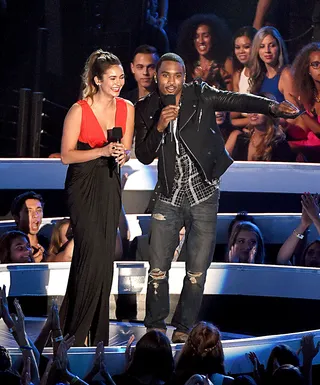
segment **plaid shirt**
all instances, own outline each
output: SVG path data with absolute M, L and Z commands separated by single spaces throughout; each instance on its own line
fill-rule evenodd
M 185 196 L 191 207 L 200 203 L 208 199 L 219 187 L 219 179 L 216 179 L 210 184 L 204 181 L 191 158 L 180 141 L 178 141 L 179 151 L 176 155 L 175 168 L 175 174 L 171 196 L 168 198 L 161 193 L 159 199 L 164 202 L 169 203 L 177 207 L 181 207 Z

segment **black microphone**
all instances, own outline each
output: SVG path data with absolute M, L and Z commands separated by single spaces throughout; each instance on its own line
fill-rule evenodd
M 162 95 L 161 98 L 164 105 L 165 106 L 172 105 L 176 105 L 176 95 L 168 94 L 164 95 Z M 170 121 L 169 126 L 169 130 L 171 138 L 171 141 L 173 141 L 173 121 Z
M 110 132 L 108 139 L 109 142 L 112 142 L 121 143 L 121 140 L 123 136 L 122 129 L 122 127 L 115 127 L 108 131 Z M 116 169 L 120 177 L 120 165 L 117 161 L 116 165 Z

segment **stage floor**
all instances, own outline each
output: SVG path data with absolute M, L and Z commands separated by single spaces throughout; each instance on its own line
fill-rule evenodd
M 142 323 L 138 323 L 120 322 L 110 321 L 110 331 L 109 346 L 125 346 L 127 343 L 131 335 L 135 335 L 135 341 L 139 340 L 146 332 L 146 329 Z M 27 334 L 32 341 L 35 341 L 41 330 L 47 318 L 36 318 L 26 317 L 25 320 Z M 17 348 L 17 344 L 1 318 L 0 323 L 0 344 L 8 348 Z M 248 338 L 253 336 L 232 333 L 222 332 L 222 340 L 230 340 Z M 168 325 L 167 335 L 169 339 L 171 339 L 174 328 Z

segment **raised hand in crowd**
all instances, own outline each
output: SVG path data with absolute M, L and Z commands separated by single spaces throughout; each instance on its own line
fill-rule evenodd
M 129 368 L 131 364 L 133 359 L 134 349 L 132 346 L 133 343 L 135 339 L 135 336 L 133 335 L 131 335 L 126 346 L 125 355 L 125 372 Z
M 92 380 L 98 375 L 100 375 L 104 380 L 106 384 L 109 384 L 114 385 L 114 380 L 113 382 L 112 378 L 107 370 L 104 358 L 104 345 L 102 341 L 98 343 L 96 348 L 94 362 L 92 368 L 89 373 L 85 376 L 84 381 L 91 383 Z
M 229 254 L 228 253 L 229 260 L 227 260 L 231 263 L 241 263 L 237 247 L 237 244 L 235 244 L 230 247 Z M 249 257 L 246 263 L 254 264 L 255 262 L 256 255 L 257 251 L 257 246 L 253 246 L 249 253 Z
M 319 204 L 319 198 L 318 194 L 314 195 L 309 193 L 305 193 L 301 195 L 302 213 L 300 223 L 284 243 L 280 249 L 277 256 L 277 264 L 290 264 L 290 260 L 292 257 L 300 241 L 304 238 L 306 230 L 307 230 L 313 222 L 314 224 L 319 234 L 320 234 Z
M 56 338 L 58 337 L 58 330 L 59 332 L 59 336 L 62 335 L 60 328 L 60 323 L 59 318 L 58 307 L 55 301 L 52 301 L 52 305 L 49 311 L 49 313 L 46 321 L 34 344 L 38 350 L 40 354 L 42 353 L 44 348 L 47 344 L 50 333 L 55 334 Z M 58 347 L 58 342 L 54 346 Z
M 30 357 L 23 356 L 24 365 L 23 368 L 20 381 L 21 385 L 33 385 L 33 383 L 31 381 L 31 361 Z
M 249 352 L 247 355 L 253 366 L 253 377 L 257 384 L 261 384 L 265 375 L 265 368 L 263 364 L 261 364 L 255 352 Z
M 301 340 L 301 346 L 297 353 L 302 352 L 303 360 L 302 372 L 304 376 L 305 381 L 305 385 L 312 385 L 312 362 L 314 358 L 315 358 L 319 351 L 320 346 L 320 342 L 319 340 L 315 346 L 314 340 L 314 336 L 313 334 L 309 334 L 304 336 L 303 336 Z

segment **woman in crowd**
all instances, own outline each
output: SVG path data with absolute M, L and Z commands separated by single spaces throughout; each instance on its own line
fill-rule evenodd
M 6 264 L 13 263 L 29 263 L 34 262 L 32 253 L 32 249 L 27 235 L 20 231 L 14 230 L 12 231 L 8 231 L 1 235 L 0 240 L 0 263 Z
M 277 264 L 290 264 L 290 261 L 294 254 L 296 249 L 305 236 L 307 230 L 312 223 L 313 223 L 317 230 L 320 237 L 319 201 L 318 195 L 313 196 L 305 193 L 301 196 L 302 210 L 301 220 L 298 226 L 287 239 L 280 249 L 277 258 Z M 301 260 L 297 264 L 308 267 L 320 267 L 320 240 L 315 240 L 307 246 L 302 254 Z
M 252 113 L 248 114 L 249 124 L 247 127 L 247 132 L 239 134 L 239 131 L 234 131 L 230 136 L 225 146 L 229 149 L 230 155 L 237 161 L 275 161 L 290 162 L 295 161 L 295 156 L 291 150 L 285 138 L 285 135 L 275 120 L 268 116 L 261 114 Z
M 113 380 L 116 385 L 138 384 L 150 385 L 163 384 L 169 381 L 173 373 L 174 367 L 174 362 L 170 342 L 166 335 L 157 330 L 152 330 L 148 332 L 138 341 L 136 346 L 128 363 L 128 367 L 123 374 L 113 376 Z
M 286 131 L 290 146 L 295 152 L 303 154 L 309 162 L 320 162 L 320 81 L 320 43 L 314 42 L 304 47 L 297 55 L 294 61 L 292 69 L 295 83 L 295 93 L 297 96 L 296 102 L 307 112 L 287 126 L 287 131 Z
M 233 91 L 244 93 L 249 93 L 249 76 L 250 78 L 249 62 L 251 51 L 252 42 L 254 37 L 256 33 L 256 29 L 251 26 L 246 26 L 239 29 L 235 34 L 233 38 L 233 50 L 232 54 L 233 74 Z M 235 112 L 231 113 L 232 124 L 237 127 L 241 128 L 246 126 L 248 122 L 247 114 L 243 114 Z
M 260 29 L 256 34 L 253 40 L 249 65 L 250 69 L 250 73 L 249 84 L 251 93 L 265 93 L 272 94 L 279 103 L 286 99 L 294 103 L 293 93 L 294 95 L 293 79 L 291 71 L 286 65 L 288 64 L 287 53 L 284 41 L 276 28 L 267 26 Z
M 258 227 L 254 224 L 250 222 L 240 222 L 236 225 L 235 225 L 231 233 L 228 244 L 228 248 L 226 258 L 227 262 L 236 263 L 254 263 L 259 264 L 264 263 L 265 254 L 265 250 L 263 238 L 261 233 Z
M 64 217 L 64 219 L 57 221 L 53 229 L 50 244 L 48 251 L 48 255 L 47 262 L 71 262 L 74 248 L 74 243 L 71 226 L 70 219 Z
M 109 299 L 113 275 L 113 265 L 115 254 L 117 229 L 121 207 L 121 192 L 120 179 L 116 165 L 123 166 L 128 159 L 132 141 L 134 121 L 134 107 L 130 102 L 118 97 L 124 84 L 124 72 L 120 60 L 111 53 L 98 50 L 90 55 L 84 70 L 82 99 L 73 105 L 67 114 L 64 125 L 61 150 L 61 159 L 64 164 L 69 164 L 65 185 L 74 239 L 74 249 L 67 290 L 61 310 L 61 320 L 65 334 L 76 335 L 76 346 L 83 346 L 90 328 L 91 340 L 94 345 L 101 341 L 108 346 L 109 326 Z M 121 127 L 123 135 L 120 143 L 108 139 L 113 135 L 112 127 Z
M 231 384 L 234 380 L 233 378 L 226 376 L 224 364 L 224 355 L 221 340 L 221 336 L 219 330 L 213 325 L 207 322 L 201 321 L 193 327 L 186 342 L 183 347 L 178 359 L 176 366 L 175 374 L 173 378 L 172 384 L 181 385 L 185 384 L 189 378 L 195 374 L 208 375 L 213 384 L 219 384 L 226 385 Z
M 229 56 L 231 52 L 231 44 L 230 33 L 228 27 L 220 18 L 213 14 L 197 14 L 186 20 L 181 26 L 178 38 L 178 46 L 177 50 L 184 60 L 186 65 L 188 81 L 198 77 L 210 84 L 222 89 L 232 90 L 232 76 L 233 72 L 232 65 L 232 61 Z
M 232 125 L 230 118 L 230 113 L 225 111 L 217 112 L 216 110 L 215 114 L 216 118 L 216 122 L 220 130 L 225 143 L 227 143 L 229 137 L 232 132 L 235 131 L 239 133 L 239 134 L 243 132 L 242 131 L 235 129 L 237 128 Z M 226 146 L 228 153 L 231 149 Z

